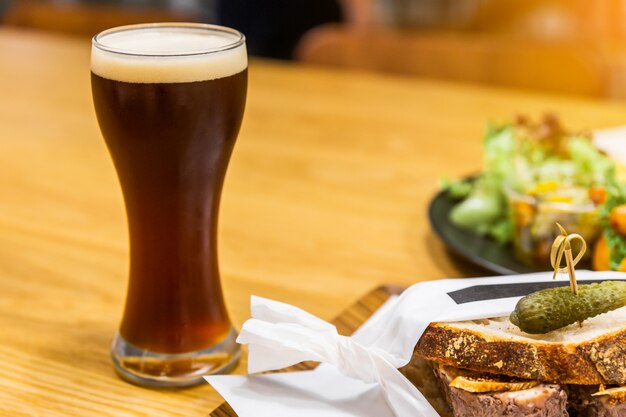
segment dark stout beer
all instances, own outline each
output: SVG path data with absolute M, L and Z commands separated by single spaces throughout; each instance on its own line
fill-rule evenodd
M 241 122 L 246 96 L 247 70 L 219 79 L 184 83 L 129 83 L 107 79 L 92 73 L 92 87 L 99 124 L 115 165 L 124 195 L 130 236 L 130 281 L 125 311 L 120 332 L 130 344 L 155 352 L 174 353 L 196 351 L 213 345 L 225 337 L 231 327 L 222 299 L 216 253 L 216 236 L 219 199 L 225 173 Z
M 125 201 L 130 240 L 130 272 L 126 305 L 119 333 L 124 343 L 138 351 L 161 354 L 182 354 L 206 350 L 223 342 L 233 331 L 223 300 L 217 260 L 217 219 L 223 180 L 241 123 L 245 105 L 247 82 L 247 62 L 244 43 L 205 54 L 196 52 L 209 45 L 232 42 L 232 34 L 211 34 L 210 40 L 201 31 L 161 30 L 149 27 L 123 31 L 95 39 L 92 55 L 92 90 L 97 118 L 118 175 Z M 185 358 L 182 368 L 180 361 L 160 366 L 154 362 L 129 366 L 162 376 L 176 367 L 175 374 L 197 371 Z M 187 49 L 180 56 L 171 52 L 182 46 Z M 96 41 L 106 45 L 107 39 L 112 46 L 99 48 Z M 117 359 L 123 368 L 124 358 Z

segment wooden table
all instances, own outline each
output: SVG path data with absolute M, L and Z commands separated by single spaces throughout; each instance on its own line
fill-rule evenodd
M 248 302 L 251 293 L 296 304 L 328 320 L 364 293 L 382 283 L 408 284 L 423 280 L 481 274 L 475 269 L 452 260 L 429 228 L 425 210 L 441 175 L 459 176 L 478 171 L 481 165 L 481 134 L 487 119 L 503 120 L 520 111 L 536 115 L 545 110 L 557 110 L 572 127 L 604 127 L 626 123 L 626 107 L 621 104 L 533 94 L 432 81 L 300 67 L 291 64 L 253 61 L 250 68 L 249 101 L 243 126 L 226 181 L 220 223 L 220 256 L 224 291 L 234 323 L 239 327 L 249 315 Z M 206 416 L 222 401 L 209 385 L 182 390 L 159 391 L 136 387 L 117 379 L 109 360 L 109 345 L 122 313 L 128 263 L 127 237 L 122 197 L 111 162 L 99 132 L 91 102 L 89 79 L 89 45 L 87 41 L 0 28 L 0 332 L 0 416 Z

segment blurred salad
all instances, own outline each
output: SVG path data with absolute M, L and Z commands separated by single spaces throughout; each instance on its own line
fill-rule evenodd
M 606 199 L 600 208 L 599 213 L 600 222 L 602 229 L 602 235 L 594 247 L 593 260 L 593 269 L 600 270 L 614 270 L 626 272 L 626 186 L 613 182 L 606 185 Z
M 483 140 L 484 155 L 482 173 L 472 180 L 444 181 L 442 185 L 450 197 L 458 201 L 450 213 L 450 219 L 453 224 L 479 235 L 486 235 L 503 244 L 512 241 L 519 257 L 526 261 L 532 262 L 545 258 L 545 243 L 549 245 L 557 232 L 553 221 L 561 221 L 570 233 L 581 233 L 589 242 L 598 232 L 597 206 L 604 202 L 605 185 L 615 181 L 615 164 L 594 146 L 588 134 L 568 132 L 554 115 L 547 115 L 540 121 L 535 123 L 525 117 L 519 117 L 512 123 L 488 125 Z

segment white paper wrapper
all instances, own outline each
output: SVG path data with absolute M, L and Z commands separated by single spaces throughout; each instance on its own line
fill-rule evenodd
M 542 283 L 552 283 L 552 272 L 524 275 L 469 279 L 451 279 L 418 283 L 409 288 L 392 304 L 375 316 L 353 337 L 340 336 L 334 326 L 293 306 L 257 297 L 252 298 L 251 318 L 244 325 L 237 341 L 249 345 L 249 372 L 254 373 L 283 368 L 308 359 L 332 365 L 347 377 L 377 386 L 390 409 L 396 417 L 439 417 L 436 412 L 421 393 L 401 375 L 397 368 L 407 364 L 411 357 L 414 347 L 429 323 L 437 321 L 455 321 L 508 316 L 521 296 L 538 289 Z M 617 279 L 626 279 L 625 273 L 577 271 L 578 281 Z M 238 413 L 235 402 L 245 404 L 250 398 L 231 396 L 227 399 Z M 207 378 L 223 388 L 226 377 Z M 306 400 L 301 406 L 309 410 L 312 402 Z M 566 284 L 567 278 L 560 277 L 561 284 Z M 290 380 L 286 373 L 280 381 Z M 314 378 L 316 370 L 308 374 Z M 382 414 L 359 414 L 378 416 Z M 249 417 L 240 413 L 238 417 Z

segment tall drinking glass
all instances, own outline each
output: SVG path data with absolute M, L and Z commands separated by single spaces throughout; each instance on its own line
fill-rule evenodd
M 229 319 L 223 299 L 217 260 L 217 219 L 223 180 L 243 116 L 247 86 L 247 58 L 244 35 L 234 30 L 213 25 L 165 23 L 114 28 L 95 35 L 92 45 L 91 68 L 92 92 L 98 122 L 115 166 L 125 201 L 130 243 L 130 269 L 126 305 L 120 328 L 112 347 L 112 357 L 116 370 L 123 378 L 139 384 L 157 386 L 184 386 L 200 382 L 202 375 L 226 371 L 235 364 L 239 356 L 236 333 Z

